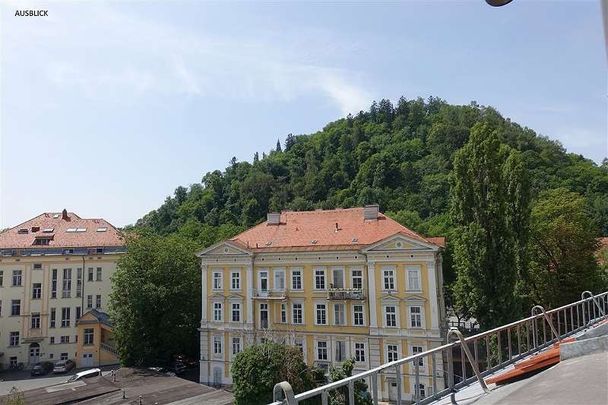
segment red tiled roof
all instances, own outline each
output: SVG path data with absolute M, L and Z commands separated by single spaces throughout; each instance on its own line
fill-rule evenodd
M 280 225 L 272 225 L 264 222 L 236 236 L 230 240 L 259 251 L 274 251 L 297 250 L 307 251 L 326 250 L 329 246 L 333 250 L 337 248 L 341 250 L 354 250 L 359 249 L 363 246 L 372 244 L 399 233 L 411 238 L 441 246 L 437 243 L 423 237 L 379 212 L 377 220 L 364 220 L 364 208 L 306 211 L 297 212 L 293 211 L 285 211 L 280 214 Z
M 67 219 L 63 218 L 61 213 L 44 213 L 12 228 L 0 233 L 0 249 L 13 249 L 34 248 L 39 249 L 65 247 L 91 247 L 114 246 L 123 246 L 124 242 L 118 230 L 104 219 L 84 219 L 73 213 L 67 213 Z M 49 245 L 34 245 L 35 239 L 44 239 L 51 238 Z M 80 232 L 67 232 L 68 229 L 87 229 Z M 27 229 L 27 233 L 19 233 L 20 229 Z M 101 228 L 106 228 L 105 232 L 97 230 Z M 51 232 L 43 232 L 47 229 Z

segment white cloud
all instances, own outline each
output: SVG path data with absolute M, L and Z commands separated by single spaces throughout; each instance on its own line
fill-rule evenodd
M 310 52 L 322 54 L 328 49 L 308 49 L 304 55 L 282 44 L 281 35 L 267 35 L 254 38 L 230 37 L 202 32 L 194 33 L 172 25 L 146 20 L 133 13 L 121 13 L 106 4 L 63 4 L 49 7 L 52 18 L 32 27 L 24 24 L 22 20 L 3 17 L 6 28 L 5 52 L 6 63 L 15 67 L 36 66 L 37 72 L 42 72 L 52 89 L 70 90 L 78 92 L 89 98 L 121 102 L 131 98 L 170 94 L 185 94 L 190 96 L 255 101 L 292 100 L 301 96 L 316 95 L 327 97 L 343 114 L 357 112 L 370 104 L 371 96 L 361 74 L 348 69 L 311 62 L 316 59 Z M 42 54 L 19 52 L 40 41 L 45 43 Z

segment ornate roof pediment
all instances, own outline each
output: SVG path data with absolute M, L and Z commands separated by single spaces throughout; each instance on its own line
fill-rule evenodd
M 396 234 L 375 243 L 362 250 L 365 253 L 382 252 L 393 251 L 391 252 L 408 251 L 424 251 L 431 252 L 436 251 L 440 248 L 432 243 L 409 237 L 401 233 Z
M 218 243 L 207 248 L 197 253 L 197 257 L 210 256 L 215 256 L 242 255 L 240 256 L 246 255 L 251 256 L 252 252 L 237 242 L 227 240 Z

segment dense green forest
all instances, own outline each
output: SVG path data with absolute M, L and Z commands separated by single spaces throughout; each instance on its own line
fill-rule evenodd
M 451 105 L 438 98 L 432 97 L 425 101 L 420 98 L 413 100 L 400 99 L 395 107 L 388 99 L 373 103 L 368 111 L 329 123 L 323 130 L 311 135 L 289 135 L 266 155 L 255 153 L 251 162 L 238 162 L 234 157 L 224 171 L 216 170 L 204 175 L 201 182 L 187 187 L 180 186 L 159 208 L 147 214 L 136 223 L 137 228 L 149 228 L 161 235 L 179 234 L 206 246 L 232 235 L 263 220 L 268 211 L 361 206 L 368 203 L 379 203 L 382 210 L 407 226 L 426 235 L 448 235 L 452 227 L 449 217 L 450 181 L 455 153 L 468 141 L 471 128 L 478 122 L 487 123 L 496 129 L 501 142 L 521 152 L 530 179 L 532 199 L 542 191 L 562 187 L 584 196 L 589 211 L 597 226 L 598 234 L 608 235 L 608 160 L 599 165 L 582 156 L 566 152 L 561 144 L 509 120 L 494 109 L 473 102 L 469 105 Z
M 551 309 L 578 299 L 582 290 L 603 291 L 608 287 L 608 265 L 599 266 L 594 255 L 598 247 L 597 235 L 608 234 L 608 160 L 599 165 L 579 155 L 568 154 L 560 144 L 502 117 L 496 110 L 473 103 L 466 106 L 453 106 L 437 98 L 409 100 L 400 99 L 396 107 L 386 100 L 373 104 L 369 110 L 328 124 L 323 130 L 311 135 L 290 135 L 267 154 L 254 154 L 252 163 L 232 160 L 224 171 L 217 170 L 204 175 L 200 184 L 177 188 L 164 204 L 135 223 L 136 237 L 127 237 L 128 254 L 120 261 L 110 305 L 120 351 L 130 355 L 122 358 L 126 365 L 148 364 L 152 359 L 169 359 L 178 352 L 197 357 L 198 336 L 194 325 L 200 317 L 200 305 L 191 297 L 200 295 L 200 274 L 194 252 L 264 220 L 268 211 L 360 206 L 369 203 L 379 203 L 382 211 L 423 235 L 448 236 L 443 268 L 447 303 L 461 316 L 474 316 L 486 329 L 527 314 L 534 303 Z M 133 319 L 141 319 L 140 325 L 156 325 L 160 318 L 174 336 L 156 336 L 150 344 L 141 346 L 141 328 L 132 329 Z M 189 307 L 180 306 L 180 317 L 176 317 L 172 302 L 191 302 Z

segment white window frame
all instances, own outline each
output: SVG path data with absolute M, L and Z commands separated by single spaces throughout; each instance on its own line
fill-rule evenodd
M 295 268 L 291 270 L 291 289 L 295 291 L 301 291 L 303 286 L 303 272 L 302 268 Z M 294 287 L 296 278 L 297 279 L 299 280 L 299 286 L 298 288 Z
M 387 328 L 398 328 L 399 326 L 399 306 L 396 304 L 386 304 L 388 305 L 383 305 L 384 325 Z M 393 314 L 395 319 L 395 325 L 389 325 L 388 319 L 388 315 L 389 313 Z M 388 312 L 388 308 L 393 308 L 395 312 Z
M 365 308 L 363 304 L 353 304 L 352 307 L 352 325 L 355 326 L 365 326 Z M 356 313 L 359 311 L 355 311 L 355 307 L 357 307 L 358 306 L 362 307 L 361 308 L 361 312 L 360 310 L 362 322 L 361 324 L 357 324 L 356 321 Z
M 424 329 L 425 327 L 425 322 L 424 309 L 423 305 L 410 305 L 408 308 L 408 324 L 410 328 L 419 329 Z M 420 318 L 420 326 L 417 326 L 413 325 L 412 318 L 412 309 L 414 308 L 419 308 L 420 310 L 419 316 Z
M 280 318 L 280 323 L 284 323 L 284 324 L 288 323 L 288 308 L 289 310 L 287 303 L 281 303 L 280 312 L 279 314 Z
M 267 292 L 270 290 L 269 279 L 269 270 L 267 269 L 261 269 L 258 274 L 258 288 L 260 292 Z M 265 279 L 266 281 L 266 289 L 262 289 L 262 280 Z
M 212 289 L 215 290 L 222 290 L 223 288 L 223 273 L 224 272 L 215 270 L 216 271 L 212 271 Z M 216 275 L 220 275 L 217 278 Z
M 327 289 L 327 285 L 326 268 L 324 267 L 315 267 L 314 270 L 313 289 L 319 291 L 325 290 Z M 323 283 L 323 284 L 322 288 L 318 288 L 317 277 L 320 277 L 318 276 L 322 276 Z M 317 273 L 318 272 L 322 272 L 322 275 Z
M 303 325 L 305 320 L 304 315 L 304 303 L 300 302 L 294 302 L 292 305 L 291 311 L 292 319 L 292 323 L 296 325 Z M 295 311 L 299 310 L 301 314 L 301 317 L 300 322 L 296 322 Z M 297 309 L 296 306 L 300 306 Z
M 213 343 L 213 356 L 216 357 L 221 357 L 223 354 L 223 335 L 214 335 L 212 341 L 213 339 L 212 345 Z
M 363 276 L 363 269 L 361 268 L 354 268 L 352 269 L 351 270 L 351 288 L 355 289 L 357 288 L 361 288 L 362 290 L 364 285 Z M 355 284 L 355 278 L 360 278 L 361 282 L 361 286 L 360 287 L 356 287 Z M 355 276 L 354 272 L 359 272 L 360 274 L 360 276 Z
M 349 358 L 346 341 L 344 340 L 336 340 L 335 339 L 333 347 L 334 346 L 333 350 L 334 358 L 333 360 L 336 362 L 342 362 Z M 342 356 L 340 359 L 338 355 L 338 350 L 339 346 L 343 348 Z
M 235 356 L 243 350 L 241 337 L 239 336 L 233 336 L 231 339 L 232 349 L 232 353 L 231 351 L 232 356 Z M 235 347 L 238 347 L 238 351 L 235 351 Z
M 424 383 L 420 382 L 418 385 L 420 386 L 420 397 L 419 399 L 421 400 L 425 398 L 429 395 L 430 395 L 429 388 Z M 413 398 L 416 394 L 416 385 L 415 381 L 413 382 L 412 383 L 412 396 Z
M 383 266 L 381 270 L 382 270 L 382 285 L 383 291 L 397 291 L 397 287 L 396 270 L 394 266 Z M 387 275 L 387 272 L 390 272 L 390 275 Z M 392 286 L 390 285 L 390 281 L 392 281 Z
M 326 325 L 328 324 L 327 313 L 327 303 L 315 302 L 314 306 L 315 310 L 315 325 Z M 324 312 L 324 323 L 319 323 L 319 314 Z M 320 306 L 323 306 L 322 312 L 320 312 L 321 310 Z
M 366 354 L 366 346 L 365 342 L 354 342 L 353 347 L 354 347 L 353 354 L 353 358 L 354 358 L 356 362 L 365 363 L 367 358 Z
M 315 341 L 315 359 L 319 361 L 330 361 L 329 354 L 329 348 L 328 341 Z M 321 344 L 324 344 L 324 347 L 321 349 L 324 349 L 325 356 L 324 357 L 326 358 L 321 358 L 320 354 Z
M 409 347 L 411 355 L 422 353 L 425 351 L 425 347 L 423 345 L 419 344 L 410 344 Z M 420 370 L 424 369 L 426 364 L 424 356 L 418 359 L 419 367 Z M 412 367 L 414 367 L 414 363 L 412 361 Z
M 336 288 L 343 289 L 346 287 L 345 272 L 346 274 L 345 268 L 342 266 L 334 266 L 330 268 L 331 278 L 331 282 L 332 288 Z M 334 273 L 335 271 L 341 272 L 341 281 L 340 279 L 341 286 L 339 287 L 335 285 L 334 280 L 335 282 Z
M 240 323 L 242 320 L 242 313 L 241 302 L 231 302 L 230 305 L 230 311 L 231 309 L 230 316 L 230 321 L 234 323 Z M 234 320 L 235 308 L 235 304 L 239 307 L 235 310 L 238 314 L 238 320 Z
M 385 362 L 390 362 L 394 361 L 399 360 L 400 356 L 400 346 L 397 342 L 397 344 L 393 343 L 386 343 L 385 346 Z M 396 358 L 393 359 L 389 358 L 389 352 L 393 351 L 388 349 L 392 346 L 392 347 L 395 347 L 395 354 Z
M 346 324 L 346 305 L 343 303 L 334 303 L 333 306 L 333 317 L 334 325 L 339 326 L 345 326 Z M 341 308 L 340 307 L 342 308 L 341 313 L 341 317 L 340 322 L 337 321 L 339 320 L 337 308 Z
M 214 301 L 212 306 L 213 314 L 212 313 L 213 318 L 212 318 L 214 322 L 223 322 L 223 303 L 218 301 Z M 217 316 L 219 313 L 219 317 Z
M 240 270 L 231 270 L 230 272 L 231 276 L 230 287 L 231 290 L 241 290 L 241 274 Z
M 282 291 L 286 290 L 286 284 L 285 269 L 274 269 L 273 274 L 273 286 L 274 290 L 278 291 Z M 277 281 L 279 280 L 282 279 L 282 286 L 278 285 Z
M 421 266 L 417 265 L 408 265 L 410 266 L 406 266 L 406 287 L 407 291 L 418 292 L 420 292 L 424 289 L 422 289 Z M 410 273 L 416 273 L 417 275 L 418 288 L 413 288 L 416 286 L 412 286 L 410 280 Z

